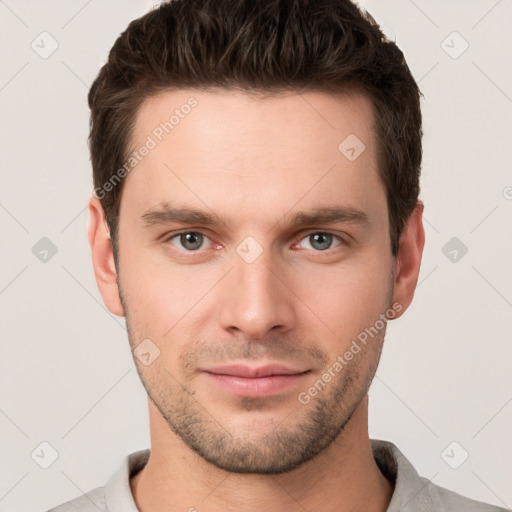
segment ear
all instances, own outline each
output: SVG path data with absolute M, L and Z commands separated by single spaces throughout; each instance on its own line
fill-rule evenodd
M 424 208 L 423 202 L 418 202 L 407 222 L 400 238 L 399 249 L 395 262 L 394 273 L 394 285 L 392 303 L 398 302 L 402 308 L 395 317 L 396 318 L 402 315 L 412 302 L 418 278 L 425 240 L 425 236 L 422 219 Z
M 92 259 L 96 281 L 104 302 L 109 311 L 118 316 L 124 316 L 124 313 L 120 298 L 117 280 L 117 274 L 114 260 L 112 243 L 110 237 L 103 208 L 98 198 L 92 196 L 88 204 L 89 216 L 88 239 L 91 247 Z

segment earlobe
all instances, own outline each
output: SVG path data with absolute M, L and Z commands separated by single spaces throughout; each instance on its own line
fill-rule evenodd
M 392 303 L 398 302 L 402 307 L 399 314 L 395 318 L 401 316 L 409 306 L 413 298 L 418 279 L 425 240 L 422 218 L 424 207 L 423 202 L 418 202 L 415 208 L 411 214 L 405 226 L 400 239 L 399 251 L 395 263 L 394 286 Z
M 96 281 L 104 302 L 109 311 L 118 316 L 124 316 L 124 313 L 120 298 L 117 280 L 117 273 L 115 265 L 112 244 L 103 208 L 98 198 L 92 196 L 88 204 L 89 216 L 88 238 L 91 249 L 92 259 Z

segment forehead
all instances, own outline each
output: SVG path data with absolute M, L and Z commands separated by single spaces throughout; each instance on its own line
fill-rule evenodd
M 224 150 L 231 144 L 232 148 L 238 150 L 233 156 L 239 161 L 243 152 L 249 152 L 253 147 L 257 152 L 263 144 L 267 154 L 271 150 L 296 148 L 300 158 L 308 155 L 302 149 L 318 146 L 321 138 L 325 145 L 338 150 L 338 143 L 343 135 L 356 134 L 372 145 L 374 117 L 371 100 L 361 93 L 355 92 L 336 95 L 318 92 L 297 93 L 291 92 L 269 95 L 219 89 L 209 91 L 187 90 L 166 91 L 145 100 L 137 112 L 133 140 L 136 146 L 142 144 L 148 135 L 161 144 L 171 137 L 192 147 L 202 141 L 223 142 L 210 149 L 217 149 L 224 160 L 230 156 Z M 241 148 L 235 146 L 241 142 L 252 142 L 252 145 Z
M 280 94 L 264 97 L 241 92 L 222 90 L 215 91 L 175 90 L 162 93 L 145 101 L 137 114 L 131 147 L 135 152 L 145 146 L 152 146 L 127 175 L 121 205 L 142 212 L 163 201 L 183 200 L 190 204 L 228 208 L 226 199 L 240 211 L 260 211 L 265 207 L 279 215 L 278 210 L 289 210 L 299 200 L 302 206 L 318 207 L 320 201 L 325 205 L 344 204 L 370 210 L 385 206 L 384 189 L 378 177 L 372 103 L 366 96 L 356 93 L 337 95 L 317 92 Z

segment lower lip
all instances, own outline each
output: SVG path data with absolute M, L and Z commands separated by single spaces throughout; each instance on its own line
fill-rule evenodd
M 295 385 L 306 376 L 310 372 L 305 372 L 300 374 L 284 375 L 276 375 L 264 377 L 255 377 L 251 378 L 205 372 L 207 376 L 211 379 L 218 385 L 236 395 L 248 397 L 264 397 L 276 395 Z

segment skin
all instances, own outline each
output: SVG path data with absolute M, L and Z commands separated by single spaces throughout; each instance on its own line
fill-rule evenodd
M 107 308 L 114 314 L 126 317 L 131 348 L 149 338 L 161 354 L 147 366 L 133 358 L 148 395 L 152 455 L 144 469 L 131 479 L 132 493 L 139 509 L 152 512 L 196 509 L 200 512 L 218 510 L 271 511 L 321 510 L 386 511 L 394 489 L 373 460 L 368 433 L 368 389 L 378 364 L 386 326 L 305 405 L 298 400 L 350 347 L 353 340 L 395 304 L 399 318 L 411 303 L 419 272 L 424 240 L 421 202 L 413 211 L 402 234 L 398 258 L 391 255 L 385 189 L 378 176 L 372 104 L 368 98 L 355 92 L 341 96 L 315 92 L 259 98 L 240 92 L 182 90 L 162 93 L 145 101 L 137 115 L 132 145 L 139 148 L 158 125 L 192 96 L 199 104 L 127 175 L 121 200 L 119 230 L 119 268 L 117 273 L 104 214 L 98 198 L 91 198 L 89 236 L 96 279 Z M 274 361 L 306 372 L 292 385 L 271 396 L 256 398 L 238 395 L 219 387 L 203 369 L 219 364 L 242 363 L 255 367 Z M 224 222 L 212 225 L 196 222 L 145 225 L 142 215 L 158 210 L 162 203 L 217 214 Z M 291 222 L 294 214 L 328 206 L 358 209 L 366 214 L 367 222 L 348 220 L 314 223 L 298 227 Z M 366 148 L 356 160 L 350 162 L 337 148 L 349 134 L 356 134 Z M 250 264 L 237 251 L 248 236 L 256 240 L 262 253 Z M 184 232 L 204 234 L 192 251 L 179 235 Z M 336 235 L 324 237 L 315 242 L 315 232 Z

